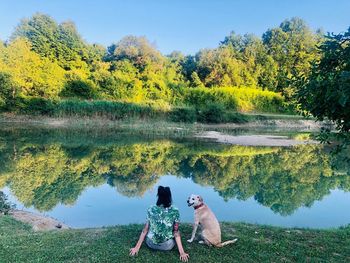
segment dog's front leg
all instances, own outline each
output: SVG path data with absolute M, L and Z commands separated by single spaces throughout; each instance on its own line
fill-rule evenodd
M 196 233 L 199 223 L 200 222 L 195 222 L 193 226 L 193 229 L 191 237 L 189 240 L 186 240 L 190 243 L 193 242 L 193 241 L 195 237 Z

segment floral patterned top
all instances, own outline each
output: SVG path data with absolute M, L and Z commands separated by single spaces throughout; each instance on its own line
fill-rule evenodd
M 174 238 L 173 232 L 173 228 L 175 223 L 179 223 L 180 216 L 179 211 L 176 207 L 172 206 L 165 208 L 163 206 L 159 206 L 153 205 L 148 209 L 147 214 L 147 219 L 149 223 L 149 227 L 150 227 L 148 232 L 147 237 L 151 239 L 153 243 L 158 244 L 162 243 L 170 239 Z

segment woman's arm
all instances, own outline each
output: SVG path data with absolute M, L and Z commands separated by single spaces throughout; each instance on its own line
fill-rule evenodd
M 176 223 L 174 225 L 174 235 L 175 239 L 178 249 L 180 256 L 180 260 L 184 262 L 187 262 L 189 258 L 189 254 L 185 253 L 182 245 L 180 233 L 178 229 L 180 224 Z
M 135 247 L 131 248 L 130 251 L 130 255 L 132 256 L 137 255 L 140 248 L 148 232 L 149 228 L 149 222 L 147 222 L 144 227 L 142 231 L 138 241 Z

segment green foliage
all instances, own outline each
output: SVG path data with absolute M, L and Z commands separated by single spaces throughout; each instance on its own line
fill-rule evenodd
M 16 86 L 13 82 L 11 77 L 8 73 L 0 72 L 0 109 L 7 109 L 11 106 L 14 99 L 14 95 L 16 92 Z
M 7 197 L 1 190 L 0 193 L 0 213 L 2 214 L 6 214 L 4 215 L 8 214 L 11 209 L 15 208 L 15 206 L 7 200 L 9 199 Z
M 12 42 L 18 38 L 26 38 L 31 44 L 33 51 L 43 57 L 55 62 L 58 62 L 59 65 L 66 70 L 85 67 L 87 66 L 85 61 L 88 61 L 89 47 L 82 39 L 75 27 L 74 23 L 70 22 L 64 22 L 61 24 L 57 24 L 50 16 L 38 13 L 29 19 L 23 19 L 17 27 L 11 37 Z
M 194 87 L 204 87 L 204 85 L 200 79 L 197 73 L 197 72 L 194 71 L 191 75 L 191 86 Z
M 31 44 L 26 40 L 22 38 L 18 38 L 10 43 L 3 51 L 3 58 L 4 68 L 1 70 L 11 75 L 13 83 L 17 88 L 13 94 L 15 97 L 28 96 L 38 96 L 46 98 L 56 98 L 64 83 L 64 70 L 55 63 L 51 62 L 46 58 L 42 58 L 36 53 L 31 50 Z
M 193 88 L 185 90 L 184 98 L 184 102 L 199 108 L 205 108 L 209 104 L 221 104 L 225 109 L 243 112 L 287 112 L 288 109 L 285 106 L 283 97 L 277 93 L 251 88 L 244 88 L 229 87 L 225 88 Z
M 16 110 L 20 112 L 21 113 L 27 114 L 42 115 L 52 115 L 56 108 L 56 104 L 57 102 L 38 97 L 31 97 L 27 98 L 18 98 L 15 103 L 16 103 Z
M 52 115 L 58 117 L 69 116 L 92 117 L 104 117 L 112 120 L 116 120 L 134 118 L 144 118 L 148 117 L 150 118 L 158 116 L 157 110 L 149 106 L 129 103 L 106 101 L 98 101 L 68 100 L 65 100 L 58 102 Z
M 268 53 L 278 65 L 278 70 L 276 73 L 276 83 L 275 90 L 282 92 L 285 97 L 289 100 L 291 100 L 297 89 L 297 81 L 302 77 L 308 77 L 311 71 L 311 65 L 320 58 L 317 49 L 317 45 L 322 41 L 317 34 L 314 34 L 304 21 L 298 18 L 291 18 L 293 19 L 283 21 L 278 28 L 269 29 L 263 36 L 263 41 L 268 51 Z
M 110 70 L 112 76 L 105 75 L 104 79 L 108 80 L 101 83 L 101 87 L 104 93 L 110 98 L 126 100 L 132 102 L 141 102 L 149 100 L 163 100 L 169 102 L 173 100 L 173 88 L 183 83 L 180 73 L 180 68 L 178 59 L 173 57 L 166 58 L 162 56 L 160 52 L 151 45 L 146 38 L 129 36 L 124 38 L 119 42 L 108 47 L 108 52 L 105 60 L 111 64 Z
M 145 37 L 126 36 L 116 44 L 112 44 L 112 45 L 108 47 L 107 52 L 106 60 L 108 61 L 129 60 L 137 67 L 141 70 L 145 70 L 146 66 L 150 64 L 157 64 L 157 67 L 161 67 L 164 59 L 160 52 L 153 47 Z
M 187 122 L 192 123 L 197 121 L 197 114 L 195 109 L 191 107 L 177 107 L 173 109 L 172 110 L 170 113 L 170 120 L 176 122 Z
M 91 99 L 96 98 L 97 94 L 96 87 L 95 87 L 93 82 L 89 81 L 79 80 L 69 80 L 65 85 L 64 89 L 60 92 L 59 96 L 66 98 L 74 97 L 84 99 Z
M 327 118 L 333 121 L 337 124 L 339 130 L 345 132 L 350 132 L 350 28 L 347 32 L 337 35 L 329 35 L 320 47 L 319 52 L 321 55 L 321 59 L 319 63 L 315 64 L 310 77 L 305 79 L 298 94 L 299 101 L 303 109 L 309 112 L 320 120 Z
M 212 103 L 211 104 L 207 104 L 205 108 L 200 109 L 198 113 L 198 118 L 200 122 L 211 123 L 220 123 L 224 121 L 225 119 L 224 115 L 225 113 L 225 109 L 223 105 L 222 104 Z
M 297 108 L 293 97 L 298 87 L 296 83 L 301 78 L 310 76 L 311 64 L 319 59 L 320 55 L 315 47 L 323 41 L 321 34 L 312 32 L 302 19 L 294 18 L 285 21 L 277 28 L 270 29 L 260 38 L 251 34 L 238 35 L 233 32 L 223 40 L 217 48 L 201 50 L 193 56 L 185 56 L 179 52 L 174 52 L 167 56 L 162 55 L 145 37 L 127 36 L 106 48 L 96 44 L 88 44 L 81 37 L 73 22 L 66 21 L 59 24 L 49 16 L 38 13 L 28 19 L 22 20 L 6 43 L 0 42 L 0 71 L 9 75 L 2 86 L 7 88 L 0 92 L 0 106 L 13 105 L 10 109 L 15 110 L 17 104 L 12 102 L 17 99 L 43 98 L 55 101 L 62 98 L 97 99 L 128 102 L 134 104 L 144 104 L 150 101 L 167 103 L 173 106 L 185 105 L 199 109 L 205 108 L 206 104 L 222 104 L 224 110 L 248 112 L 287 112 Z M 12 96 L 3 95 L 8 92 L 9 80 L 11 78 Z M 211 117 L 201 117 L 197 110 L 197 119 L 214 119 Z M 281 93 L 283 97 L 278 94 L 266 93 L 262 90 L 267 90 Z M 222 120 L 218 116 L 215 121 L 223 121 L 230 118 L 224 116 Z M 194 114 L 187 120 L 181 117 L 185 121 L 194 121 Z M 223 87 L 248 87 L 240 89 L 222 88 Z M 175 118 L 182 113 L 176 112 L 171 118 Z
M 216 49 L 212 49 L 202 50 L 196 54 L 196 59 L 197 63 L 196 67 L 196 71 L 200 79 L 204 85 L 209 87 L 216 86 L 240 86 L 245 85 L 250 86 L 254 86 L 257 84 L 248 72 L 248 68 L 246 64 L 241 60 L 235 57 L 235 52 L 233 52 L 231 48 L 223 46 Z M 198 81 L 195 78 L 194 81 Z

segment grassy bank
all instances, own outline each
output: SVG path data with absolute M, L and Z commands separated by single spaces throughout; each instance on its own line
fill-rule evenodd
M 1 115 L 14 116 L 20 116 L 22 115 L 35 117 L 64 118 L 77 118 L 93 119 L 115 121 L 124 121 L 145 120 L 190 123 L 206 123 L 210 124 L 229 123 L 246 123 L 254 121 L 276 120 L 306 119 L 299 115 L 289 115 L 285 113 L 264 113 L 266 112 L 244 113 L 226 108 L 221 104 L 209 103 L 204 107 L 178 106 L 147 104 L 136 104 L 124 102 L 110 101 L 104 101 L 68 100 L 52 101 L 38 98 L 34 99 L 33 98 L 22 101 L 16 107 L 4 108 L 0 110 Z
M 97 100 L 92 101 L 80 100 L 64 100 L 54 101 L 37 98 L 24 100 L 15 107 L 7 109 L 3 109 L 2 112 L 10 112 L 22 115 L 42 116 L 58 118 L 93 118 L 111 120 L 133 120 L 137 119 L 146 120 L 158 120 L 178 122 L 191 123 L 197 122 L 206 123 L 223 123 L 227 122 L 240 123 L 244 123 L 257 118 L 248 115 L 242 114 L 236 111 L 225 109 L 221 104 L 210 104 L 205 108 L 199 108 L 187 106 L 179 106 L 175 107 L 165 104 L 161 106 L 153 104 L 137 104 L 124 102 Z
M 142 228 L 141 225 L 118 226 L 105 228 L 57 231 L 49 232 L 33 232 L 29 226 L 22 224 L 8 216 L 1 216 L 0 221 L 0 262 L 97 262 L 179 262 L 178 255 L 176 249 L 168 253 L 151 251 L 143 245 L 137 257 L 131 258 L 128 254 L 129 248 L 135 244 Z M 190 244 L 184 242 L 185 249 L 190 255 L 190 262 L 319 262 L 350 262 L 350 227 L 339 229 L 325 230 L 288 229 L 237 223 L 222 223 L 223 240 L 227 240 L 236 237 L 240 238 L 237 244 L 218 249 L 204 246 L 197 243 Z M 182 240 L 185 241 L 190 236 L 191 228 L 189 224 L 181 224 Z
M 288 106 L 281 95 L 273 92 L 250 88 L 222 88 L 219 87 L 215 88 L 188 88 L 179 91 L 181 100 L 175 102 L 171 102 L 159 99 L 157 100 L 151 100 L 135 103 L 128 101 L 123 101 L 107 100 L 102 98 L 98 98 L 87 100 L 76 98 L 62 98 L 50 99 L 39 97 L 18 97 L 1 106 L 0 110 L 4 112 L 13 112 L 18 114 L 39 115 L 59 118 L 72 117 L 104 118 L 111 120 L 146 119 L 159 119 L 168 121 L 192 123 L 196 122 L 207 123 L 243 123 L 262 118 L 260 114 L 252 114 L 250 115 L 242 113 L 263 113 L 284 114 L 293 113 L 293 109 Z

